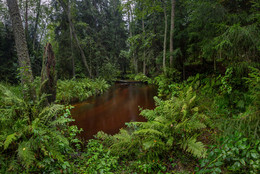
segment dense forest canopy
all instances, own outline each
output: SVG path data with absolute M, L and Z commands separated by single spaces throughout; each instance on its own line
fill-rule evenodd
M 260 89 L 259 83 L 260 51 L 260 0 L 255 0 L 0 0 L 0 145 L 0 172 L 51 173 L 163 173 L 257 173 L 260 169 L 259 113 Z M 91 96 L 100 95 L 108 89 L 113 83 L 124 79 L 152 84 L 158 86 L 158 97 L 154 98 L 156 105 L 154 110 L 141 110 L 141 114 L 148 122 L 127 122 L 127 129 L 121 129 L 119 133 L 112 136 L 100 131 L 91 141 L 80 140 L 77 135 L 81 131 L 75 126 L 71 126 L 70 109 L 67 105 L 85 100 Z
M 58 78 L 89 77 L 91 72 L 92 77 L 105 76 L 109 74 L 119 76 L 130 72 L 137 73 L 141 72 L 147 75 L 161 72 L 163 68 L 174 68 L 183 73 L 183 78 L 199 71 L 189 67 L 189 65 L 197 65 L 201 71 L 221 71 L 221 67 L 232 64 L 242 72 L 244 63 L 254 64 L 259 61 L 259 4 L 258 0 L 228 1 L 201 0 L 195 1 L 184 0 L 180 1 L 134 0 L 122 1 L 116 0 L 94 1 L 67 1 L 48 1 L 40 0 L 34 1 L 27 0 L 18 2 L 27 42 L 34 76 L 40 75 L 43 50 L 46 42 L 51 42 L 57 61 Z M 6 2 L 1 1 L 1 71 L 1 79 L 14 82 L 18 67 L 16 57 L 11 24 Z M 175 6 L 171 6 L 173 1 Z

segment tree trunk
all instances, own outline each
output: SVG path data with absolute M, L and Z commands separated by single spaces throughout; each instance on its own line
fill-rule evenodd
M 27 44 L 25 36 L 24 28 L 23 27 L 19 10 L 17 2 L 17 0 L 7 0 L 7 4 L 9 9 L 9 12 L 12 22 L 13 31 L 14 35 L 16 48 L 18 59 L 20 70 L 20 75 L 21 81 L 24 86 L 25 90 L 28 89 L 28 91 L 30 99 L 35 99 L 35 91 L 31 85 L 33 81 L 33 76 L 31 68 L 31 64 L 28 51 Z
M 53 103 L 56 99 L 56 91 L 57 81 L 55 71 L 55 65 L 56 63 L 54 53 L 52 49 L 52 47 L 50 43 L 47 43 L 45 47 L 44 52 L 42 63 L 41 80 L 42 83 L 41 86 L 40 90 L 41 94 L 46 93 L 44 94 L 48 94 L 47 99 L 47 100 L 49 104 Z
M 164 45 L 163 56 L 163 69 L 165 73 L 166 71 L 166 63 L 165 65 L 166 61 L 166 47 L 167 33 L 167 16 L 166 5 L 164 1 L 164 11 L 165 25 L 164 41 Z
M 75 62 L 74 58 L 73 45 L 73 40 L 72 29 L 73 28 L 69 27 L 70 33 L 70 38 L 71 44 L 70 42 L 71 46 L 71 54 L 72 66 L 72 70 L 73 78 L 75 78 Z M 70 6 L 70 4 L 68 4 L 68 11 L 69 15 L 67 16 L 71 17 Z M 69 20 L 71 20 L 70 18 Z
M 183 60 L 183 79 L 184 81 L 186 77 L 185 70 L 185 64 Z
M 41 0 L 38 0 L 37 8 L 37 12 L 35 24 L 33 35 L 33 51 L 35 49 L 35 45 L 37 33 L 37 29 L 38 25 L 39 17 L 41 9 Z
M 132 24 L 133 18 L 132 9 L 130 4 L 129 8 L 128 17 L 129 23 L 129 27 L 130 39 L 133 35 Z M 133 50 L 132 57 L 132 61 L 135 73 L 137 74 L 138 72 L 138 61 L 135 56 L 135 52 Z M 131 45 L 130 46 L 131 48 Z
M 170 37 L 170 65 L 171 69 L 173 65 L 173 54 L 172 56 L 173 50 L 173 42 L 174 26 L 175 10 L 175 0 L 172 0 L 172 4 L 171 15 L 171 22 Z
M 143 73 L 145 76 L 146 72 L 146 52 L 144 47 L 143 54 Z M 142 17 L 142 24 L 143 38 L 143 43 L 145 39 L 145 29 L 144 24 L 144 20 Z
M 82 60 L 85 67 L 86 67 L 87 71 L 89 74 L 90 78 L 92 78 L 92 74 L 90 69 L 86 60 L 86 57 L 84 51 L 81 46 L 79 41 L 75 30 L 74 25 L 72 22 L 70 13 L 68 12 L 68 8 L 64 2 L 63 0 L 59 0 L 60 3 L 63 9 L 67 15 L 69 22 L 69 24 L 71 28 L 73 36 L 76 42 L 78 48 L 79 48 L 81 55 Z
M 25 5 L 25 35 L 28 40 L 28 0 L 26 0 Z

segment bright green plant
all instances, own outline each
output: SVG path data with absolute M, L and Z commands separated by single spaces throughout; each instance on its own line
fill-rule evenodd
M 140 113 L 149 121 L 145 122 L 132 122 L 128 124 L 130 131 L 125 130 L 121 130 L 119 134 L 113 136 L 114 140 L 114 144 L 112 144 L 111 149 L 114 154 L 127 157 L 127 156 L 131 157 L 135 156 L 149 161 L 156 160 L 165 155 L 169 150 L 179 150 L 181 149 L 185 152 L 189 153 L 198 158 L 205 157 L 206 150 L 202 142 L 196 141 L 201 129 L 206 128 L 206 124 L 211 121 L 207 116 L 199 112 L 199 108 L 197 107 L 195 101 L 196 97 L 191 87 L 179 94 L 179 97 L 173 97 L 169 100 L 163 101 L 156 97 L 155 99 L 157 106 L 154 110 L 144 110 Z
M 75 142 L 76 137 L 69 134 L 68 125 L 73 119 L 69 118 L 70 115 L 69 108 L 66 108 L 62 105 L 51 105 L 44 108 L 45 96 L 44 95 L 40 97 L 32 103 L 26 101 L 19 95 L 17 95 L 1 84 L 0 89 L 1 96 L 0 103 L 0 112 L 1 116 L 0 121 L 1 126 L 0 129 L 0 146 L 2 150 L 0 151 L 2 158 L 7 160 L 1 161 L 1 169 L 3 173 L 24 171 L 31 172 L 38 172 L 43 170 L 50 173 L 61 170 L 65 172 L 71 172 L 73 167 L 68 160 L 70 155 L 71 154 L 76 153 L 72 147 L 80 142 Z M 73 132 L 79 132 L 75 128 Z
M 250 173 L 254 174 L 258 173 L 260 164 L 260 140 L 254 141 L 250 141 L 250 139 L 243 137 L 241 133 L 236 132 L 235 134 L 228 137 L 224 137 L 221 141 L 221 145 L 215 145 L 211 147 L 208 151 L 208 156 L 200 161 L 200 168 L 201 169 L 197 168 L 198 173 L 222 173 L 226 170 L 233 173 Z M 223 170 L 224 166 L 226 168 Z
M 112 171 L 116 171 L 116 170 L 118 166 L 118 157 L 113 156 L 110 154 L 110 150 L 108 150 L 102 145 L 101 141 L 92 139 L 91 141 L 90 139 L 86 148 L 86 153 L 82 154 L 85 159 L 85 164 L 86 166 L 82 173 L 91 173 L 95 174 L 100 173 L 106 173 L 110 174 L 115 173 Z
M 59 80 L 57 84 L 57 102 L 60 103 L 66 103 L 66 104 L 74 102 L 82 101 L 87 99 L 88 97 L 96 95 L 101 94 L 106 91 L 109 87 L 110 85 L 104 80 L 99 78 L 94 80 L 89 79 L 85 78 L 87 79 L 81 79 L 63 80 Z
M 178 83 L 180 80 L 180 72 L 174 69 L 167 69 L 166 73 L 159 75 L 155 77 L 153 83 L 157 85 L 158 85 L 158 96 L 160 97 L 164 97 L 169 98 L 176 95 L 181 89 L 182 84 Z
M 145 74 L 141 73 L 137 74 L 134 78 L 134 80 L 145 82 L 150 82 L 151 81 Z

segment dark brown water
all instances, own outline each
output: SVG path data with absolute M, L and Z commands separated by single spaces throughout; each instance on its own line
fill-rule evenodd
M 72 116 L 75 120 L 73 123 L 84 130 L 81 135 L 83 137 L 87 139 L 92 138 L 99 131 L 104 131 L 105 133 L 114 134 L 118 132 L 120 128 L 125 127 L 125 122 L 136 121 L 146 121 L 142 116 L 139 116 L 140 111 L 138 106 L 147 109 L 152 109 L 155 107 L 153 98 L 156 94 L 156 87 L 143 84 L 133 84 L 119 83 L 114 85 L 111 89 L 104 94 L 100 96 L 91 98 L 85 102 L 74 105 L 75 108 L 71 110 Z

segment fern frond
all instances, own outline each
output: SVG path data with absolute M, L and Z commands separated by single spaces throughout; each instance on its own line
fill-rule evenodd
M 156 117 L 155 112 L 153 110 L 145 109 L 146 110 L 142 110 L 140 114 L 140 115 L 144 116 L 147 120 L 151 121 L 155 119 Z
M 35 157 L 33 152 L 29 144 L 30 143 L 24 142 L 23 142 L 19 144 L 18 151 L 18 156 L 21 161 L 21 163 L 27 167 L 27 168 L 31 166 L 35 160 Z
M 18 171 L 19 165 L 16 158 L 14 156 L 9 160 L 11 161 L 8 167 L 8 173 L 11 172 Z
M 130 156 L 140 150 L 137 147 L 139 146 L 137 136 L 136 138 L 132 137 L 132 134 L 128 134 L 130 133 L 126 130 L 125 129 L 121 129 L 119 133 L 113 136 L 115 139 L 115 141 L 111 147 L 111 152 L 117 155 L 123 156 L 125 155 Z
M 197 95 L 194 95 L 189 101 L 189 105 L 193 104 L 194 100 L 195 102 L 196 96 Z
M 120 132 L 118 134 L 114 135 L 115 138 L 119 140 L 128 141 L 132 139 L 131 135 L 129 134 L 127 130 L 123 129 L 120 129 Z
M 46 123 L 52 119 L 52 118 L 56 116 L 64 109 L 64 105 L 60 105 L 54 104 L 56 105 L 52 105 L 44 108 L 39 115 L 39 117 L 42 121 L 43 119 L 45 124 Z
M 12 105 L 16 104 L 19 105 L 23 104 L 21 105 L 26 105 L 25 101 L 21 98 L 15 94 L 10 90 L 4 86 L 0 84 L 0 90 L 3 95 L 2 94 L 2 99 L 5 103 L 5 105 Z
M 5 141 L 4 144 L 4 150 L 6 150 L 12 142 L 13 142 L 17 139 L 17 135 L 16 137 L 17 133 L 12 133 L 14 134 L 11 134 L 7 136 Z
M 58 118 L 50 123 L 51 126 L 65 125 L 65 124 L 70 122 L 75 120 L 73 119 L 62 117 L 58 117 Z
M 152 140 L 148 140 L 144 141 L 142 145 L 143 145 L 144 149 L 144 150 L 148 150 L 152 148 L 159 147 L 163 148 L 164 146 L 165 148 L 165 143 L 160 140 L 156 139 L 157 140 L 154 139 L 150 139 Z
M 149 129 L 143 129 L 136 131 L 132 134 L 137 135 L 151 135 L 159 137 L 159 136 L 163 136 L 162 132 L 158 131 L 159 130 Z
M 185 129 L 189 131 L 187 132 L 192 132 L 192 131 L 205 128 L 207 126 L 205 124 L 197 120 L 190 120 L 187 124 L 187 129 Z
M 196 137 L 197 136 L 194 136 L 186 139 L 182 139 L 182 140 L 180 144 L 182 149 L 190 153 L 194 156 L 198 158 L 202 158 L 206 157 L 206 148 L 205 148 L 203 143 L 201 142 L 197 142 Z

